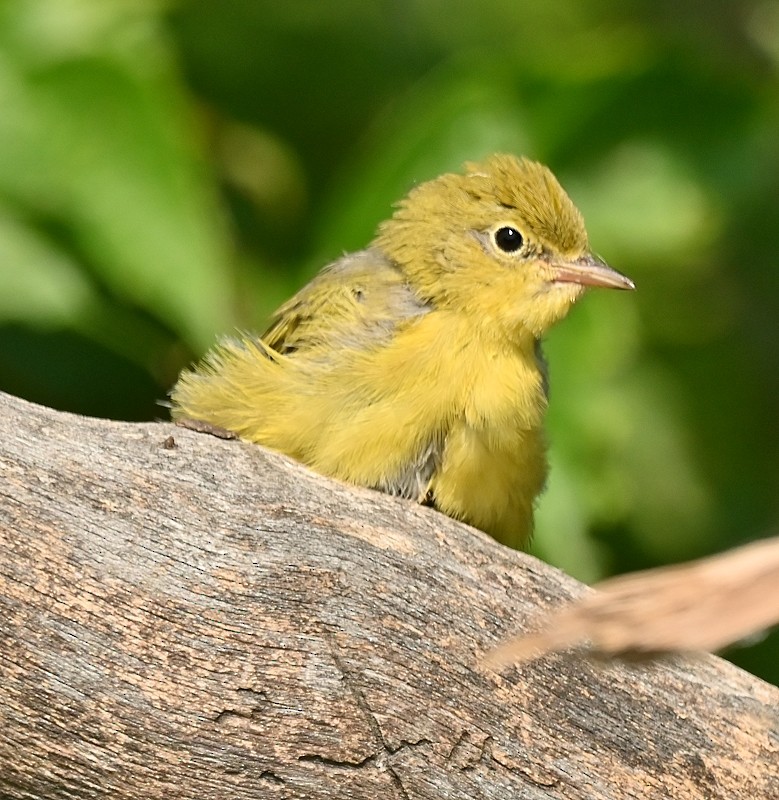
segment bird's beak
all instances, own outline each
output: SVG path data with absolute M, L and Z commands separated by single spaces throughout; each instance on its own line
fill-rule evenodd
M 613 269 L 593 255 L 588 254 L 579 258 L 569 261 L 562 261 L 550 264 L 555 282 L 563 282 L 574 283 L 584 286 L 602 287 L 629 290 L 635 289 L 635 284 L 629 278 Z

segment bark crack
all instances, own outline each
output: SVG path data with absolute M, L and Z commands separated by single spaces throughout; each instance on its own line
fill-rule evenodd
M 535 785 L 547 788 L 560 783 L 559 777 L 552 772 L 528 763 L 522 763 L 498 746 L 491 735 L 481 732 L 477 734 L 467 730 L 462 731 L 445 758 L 446 762 L 452 765 L 461 772 L 471 772 L 480 767 L 491 769 L 501 768 L 513 773 L 520 774 Z
M 284 779 L 274 772 L 270 770 L 263 770 L 260 775 L 260 779 L 274 784 L 281 785 L 285 783 Z
M 270 702 L 266 692 L 249 688 L 238 688 L 236 691 L 239 701 L 236 705 L 222 710 L 214 716 L 213 721 L 218 724 L 228 722 L 237 718 L 251 720 L 256 718 L 262 714 L 265 708 Z
M 306 754 L 298 757 L 298 761 L 320 764 L 331 767 L 346 769 L 360 769 L 368 765 L 374 764 L 379 757 L 374 753 L 360 760 L 355 761 L 351 760 L 342 760 L 334 759 L 317 754 Z
M 355 681 L 349 668 L 340 654 L 338 645 L 334 635 L 326 630 L 325 638 L 334 662 L 343 677 L 344 682 L 348 690 L 354 699 L 358 707 L 363 713 L 374 736 L 380 748 L 380 752 L 367 758 L 366 763 L 374 763 L 377 768 L 386 771 L 403 800 L 410 800 L 410 797 L 399 775 L 388 759 L 410 743 L 402 742 L 399 747 L 394 749 L 390 747 L 384 737 L 379 723 L 364 694 Z

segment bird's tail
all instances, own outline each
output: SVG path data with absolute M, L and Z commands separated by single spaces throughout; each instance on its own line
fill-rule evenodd
M 262 441 L 262 436 L 257 434 L 264 428 L 263 419 L 267 412 L 272 395 L 278 390 L 283 371 L 281 356 L 255 336 L 225 338 L 205 356 L 201 362 L 192 369 L 183 372 L 170 394 L 171 417 L 175 420 L 187 419 L 201 421 L 234 432 L 240 436 L 255 441 Z

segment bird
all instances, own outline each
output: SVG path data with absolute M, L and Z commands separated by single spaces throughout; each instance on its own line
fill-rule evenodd
M 568 312 L 588 286 L 632 290 L 635 284 L 591 252 L 583 217 L 547 166 L 511 154 L 496 154 L 412 187 L 365 249 L 345 255 L 326 266 L 274 314 L 264 335 L 241 333 L 221 339 L 199 364 L 182 372 L 170 395 L 172 419 L 207 424 L 290 456 L 321 474 L 419 502 L 479 529 L 512 548 L 525 547 L 532 534 L 535 503 L 547 480 L 548 464 L 544 421 L 549 395 L 547 368 L 541 346 L 543 335 Z

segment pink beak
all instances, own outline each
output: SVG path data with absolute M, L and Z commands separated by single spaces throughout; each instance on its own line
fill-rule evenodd
M 595 256 L 589 254 L 574 260 L 551 264 L 555 282 L 566 282 L 579 284 L 583 286 L 601 287 L 625 290 L 635 290 L 635 284 L 629 278 L 613 269 Z

